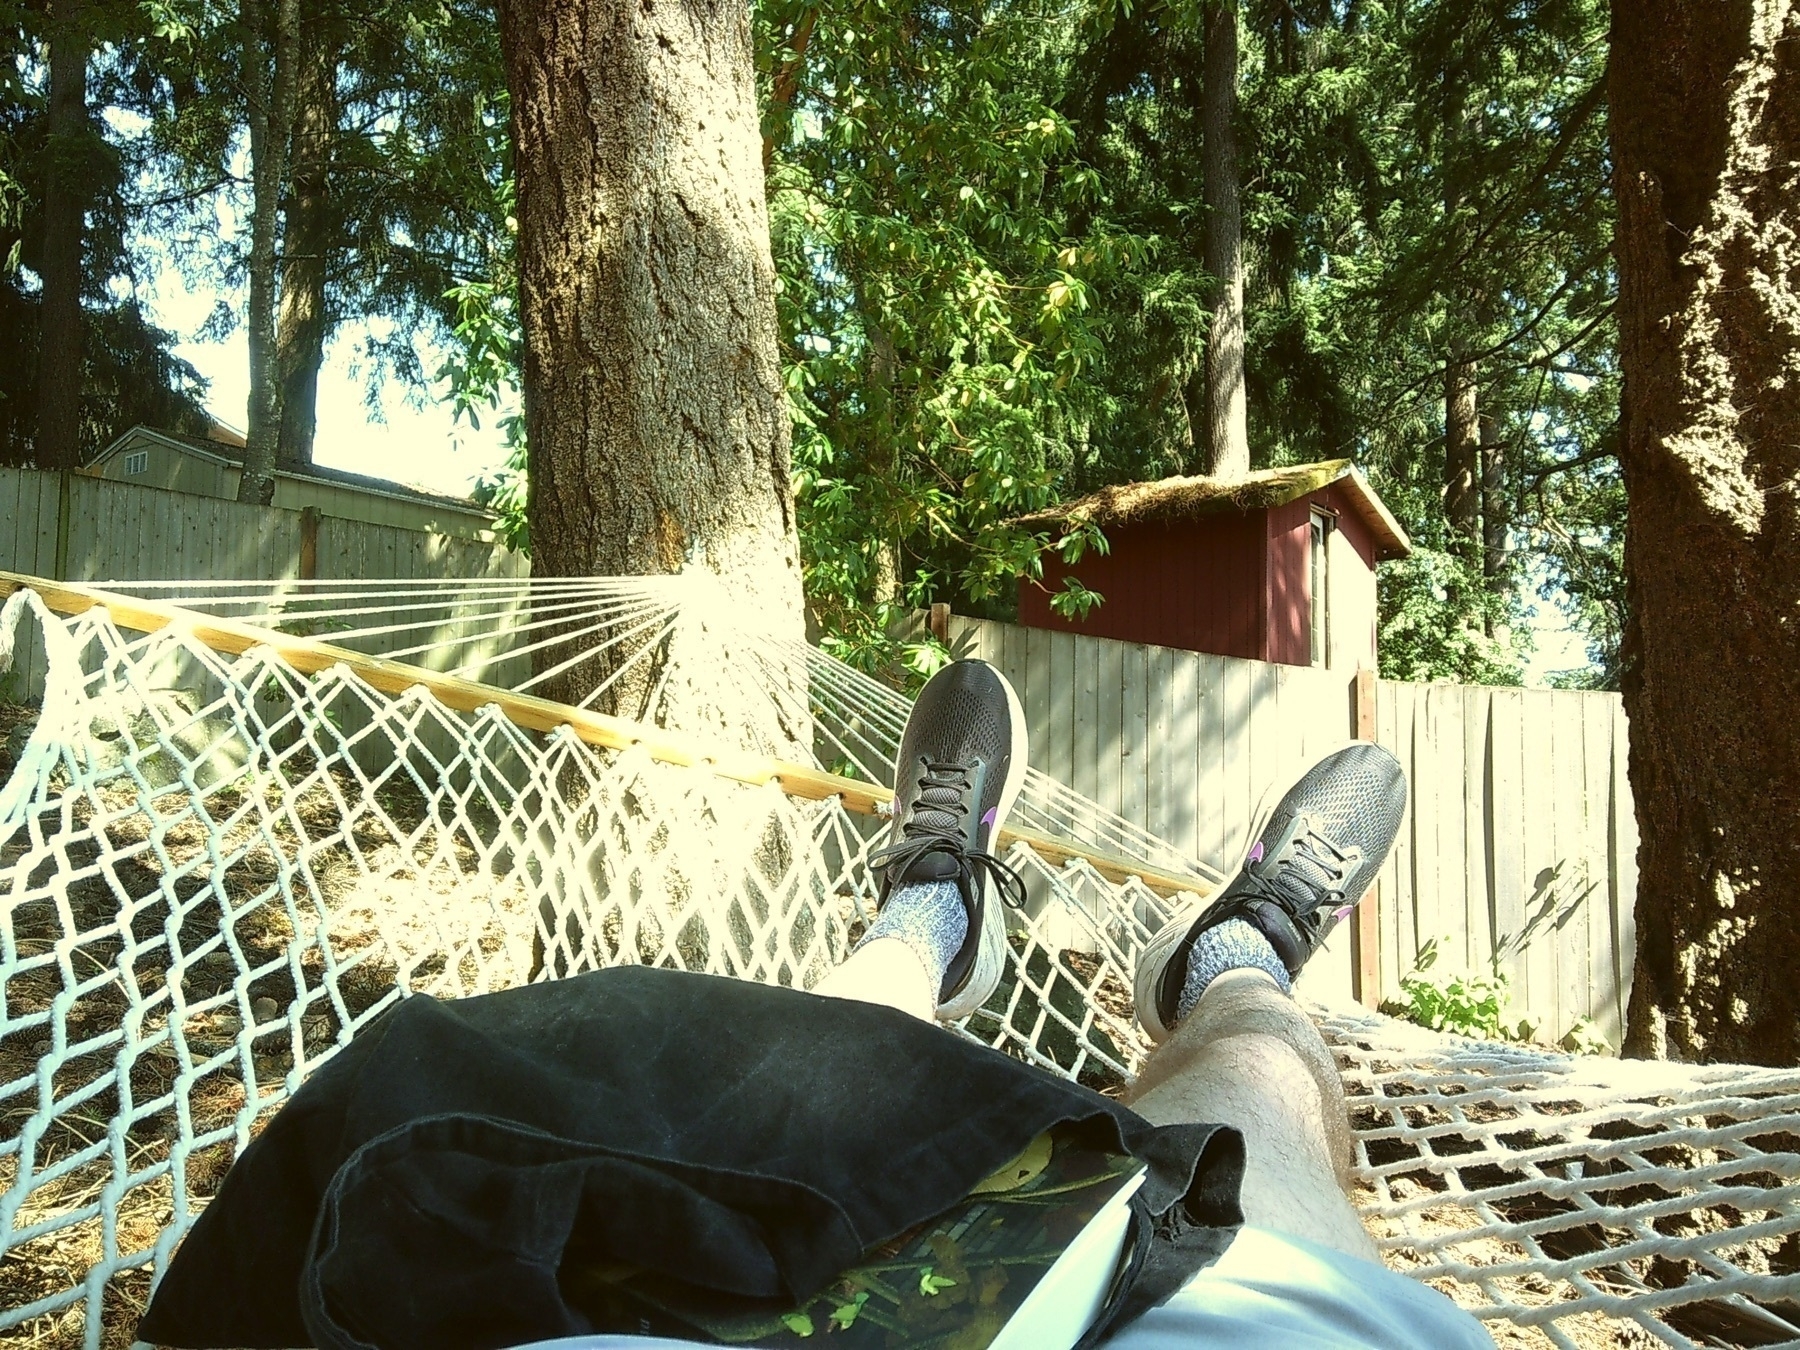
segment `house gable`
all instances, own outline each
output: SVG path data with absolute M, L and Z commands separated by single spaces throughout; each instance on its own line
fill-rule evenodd
M 322 468 L 314 474 L 277 469 L 274 506 L 292 510 L 317 509 L 322 515 L 419 531 L 491 540 L 495 515 L 474 502 L 415 489 L 363 475 Z M 122 435 L 81 470 L 98 477 L 202 495 L 235 499 L 241 474 L 241 447 L 196 440 L 138 425 Z

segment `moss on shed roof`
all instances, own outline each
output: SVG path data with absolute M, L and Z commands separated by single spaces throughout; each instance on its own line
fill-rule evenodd
M 1090 520 L 1104 530 L 1141 524 L 1172 523 L 1228 511 L 1244 512 L 1274 508 L 1342 482 L 1377 537 L 1384 556 L 1395 557 L 1410 553 L 1410 539 L 1350 459 L 1335 459 L 1316 463 L 1255 471 L 1237 478 L 1182 476 L 1106 487 L 1087 496 L 1018 518 L 1016 523 L 1031 528 L 1051 527 L 1070 519 Z

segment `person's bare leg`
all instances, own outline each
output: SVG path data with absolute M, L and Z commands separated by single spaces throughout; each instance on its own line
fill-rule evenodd
M 936 994 L 924 962 L 911 946 L 894 938 L 872 940 L 854 951 L 845 962 L 832 970 L 812 991 L 819 994 L 888 1006 L 926 1021 L 935 1020 Z
M 1260 970 L 1232 970 L 1214 979 L 1196 1005 L 1146 1063 L 1126 1100 L 1151 1123 L 1210 1122 L 1235 1126 L 1244 1134 L 1247 1166 L 1240 1199 L 1247 1223 L 1301 1237 L 1355 1256 L 1378 1261 L 1380 1256 L 1343 1192 L 1353 1156 L 1345 1100 L 1335 1061 L 1316 1028 L 1288 995 Z

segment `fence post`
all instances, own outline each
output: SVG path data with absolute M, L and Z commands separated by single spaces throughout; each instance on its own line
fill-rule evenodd
M 1351 945 L 1353 996 L 1365 1007 L 1376 1010 L 1381 1002 L 1379 944 L 1379 916 L 1380 888 L 1378 879 L 1371 886 L 1372 893 L 1354 911 Z M 1376 705 L 1377 678 L 1373 670 L 1365 668 L 1357 670 L 1353 683 L 1353 714 L 1355 739 L 1373 742 L 1377 738 Z
M 929 610 L 929 628 L 932 635 L 942 644 L 949 646 L 949 623 L 951 615 L 951 606 L 946 603 L 932 603 Z
M 72 506 L 72 472 L 64 468 L 58 474 L 58 503 L 55 548 L 53 563 L 53 580 L 66 581 L 70 579 L 68 575 Z

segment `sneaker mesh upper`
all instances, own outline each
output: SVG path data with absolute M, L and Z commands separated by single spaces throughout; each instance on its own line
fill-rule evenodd
M 1406 805 L 1406 784 L 1402 767 L 1388 751 L 1371 743 L 1355 743 L 1314 764 L 1276 805 L 1260 839 L 1267 848 L 1290 818 L 1303 814 L 1310 818 L 1317 832 L 1340 850 L 1359 850 L 1363 863 L 1350 873 L 1340 905 L 1354 904 L 1362 897 L 1385 858 L 1398 831 Z M 1300 912 L 1323 899 L 1307 884 L 1317 882 L 1321 873 L 1297 855 L 1293 866 L 1274 879 L 1275 888 L 1291 896 Z

